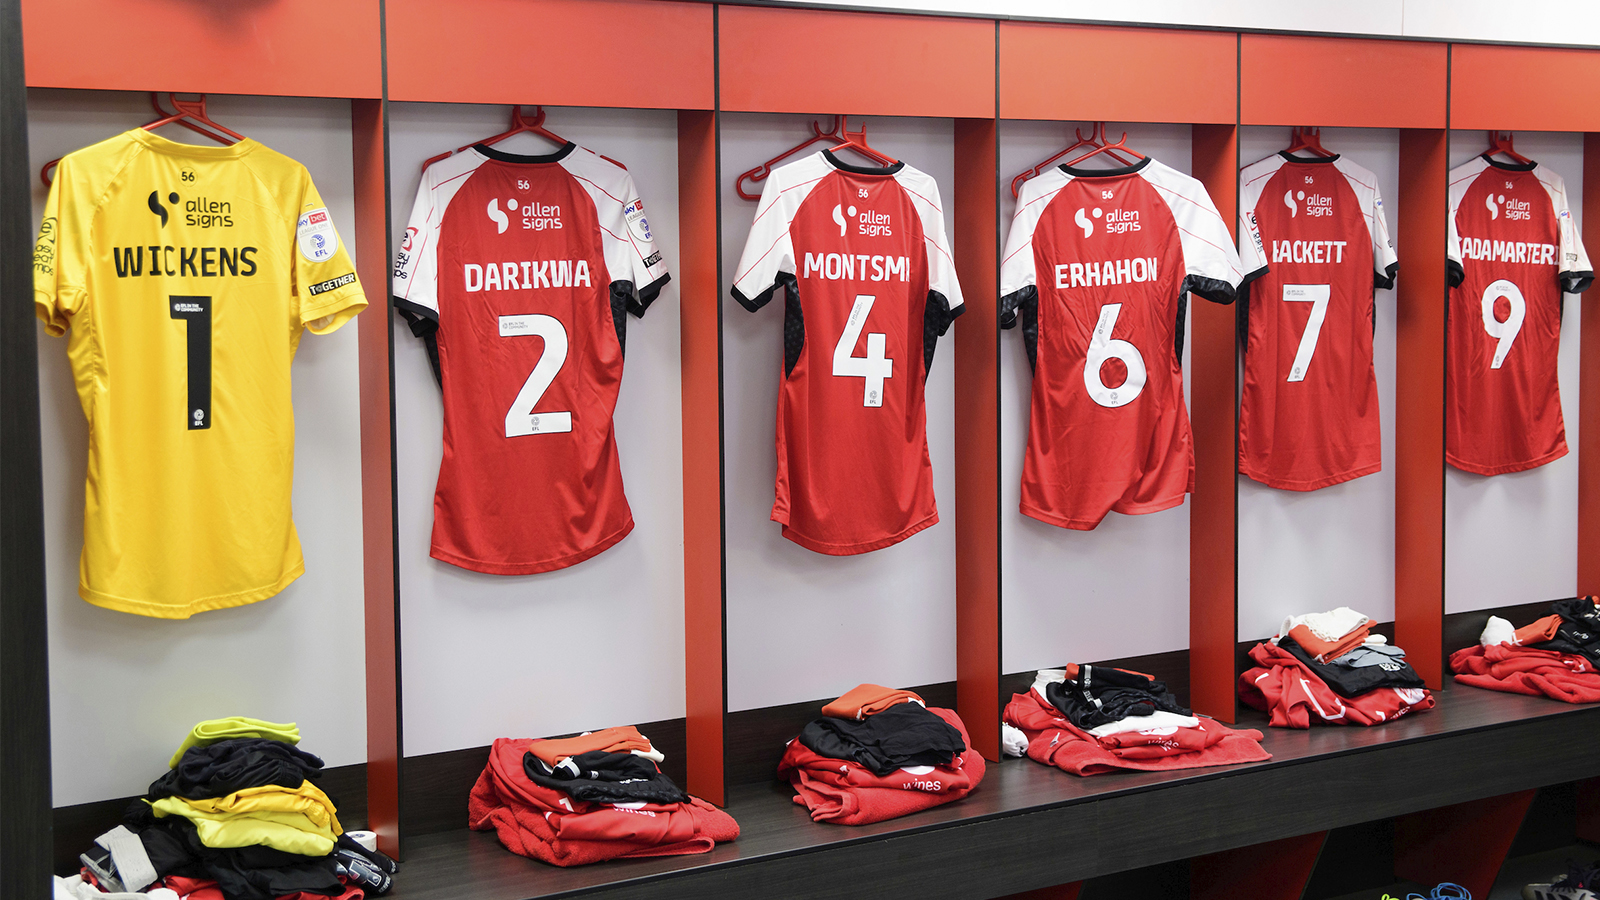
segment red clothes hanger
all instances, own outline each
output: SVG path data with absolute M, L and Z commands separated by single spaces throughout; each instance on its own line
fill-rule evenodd
M 741 174 L 736 181 L 736 191 L 741 198 L 750 201 L 760 200 L 760 193 L 751 193 L 745 189 L 745 182 L 756 183 L 764 180 L 769 176 L 775 164 L 819 142 L 830 142 L 837 148 L 848 148 L 882 166 L 893 166 L 897 160 L 871 148 L 867 142 L 864 125 L 857 131 L 850 131 L 847 126 L 848 115 L 836 115 L 831 129 L 825 132 L 817 121 L 812 122 L 813 135 L 802 143 L 769 160 L 761 165 Z
M 1087 137 L 1083 136 L 1080 128 L 1075 128 L 1075 142 L 1032 168 L 1018 175 L 1012 180 L 1011 189 L 1014 197 L 1019 196 L 1021 185 L 1030 178 L 1035 177 L 1063 157 L 1085 146 L 1099 148 L 1105 145 L 1104 122 L 1095 122 L 1091 128 L 1091 135 Z M 1109 154 L 1124 165 L 1131 165 L 1133 161 L 1122 158 L 1113 152 Z
M 1125 131 L 1117 143 L 1106 143 L 1105 122 L 1096 123 L 1098 131 L 1099 144 L 1088 152 L 1064 165 L 1070 167 L 1075 166 L 1101 153 L 1105 153 L 1120 161 L 1125 165 L 1132 164 L 1122 160 L 1117 151 L 1129 154 L 1137 159 L 1146 159 L 1144 155 L 1127 147 L 1127 135 Z
M 1299 151 L 1305 151 L 1324 158 L 1332 158 L 1338 155 L 1325 149 L 1320 141 L 1320 128 L 1301 126 L 1292 128 L 1290 144 L 1284 152 L 1292 155 Z
M 1483 156 L 1490 157 L 1497 153 L 1505 156 L 1517 163 L 1525 165 L 1532 163 L 1530 159 L 1516 152 L 1513 148 L 1513 137 L 1511 132 L 1488 131 L 1489 145 Z
M 571 142 L 544 127 L 546 114 L 542 106 L 534 106 L 535 112 L 531 118 L 523 114 L 523 108 L 520 104 L 512 107 L 509 129 L 499 134 L 473 142 L 458 148 L 432 157 L 425 161 L 423 165 L 424 170 L 435 163 L 477 145 L 492 145 L 518 134 L 531 133 L 563 146 Z M 623 165 L 615 160 L 602 156 L 609 161 L 625 169 Z
M 146 131 L 170 124 L 178 124 L 224 145 L 229 145 L 246 139 L 245 137 L 215 122 L 207 114 L 205 94 L 198 94 L 197 99 L 191 100 L 180 99 L 175 92 L 167 92 L 167 97 L 175 112 L 170 113 L 160 105 L 159 92 L 150 92 L 150 102 L 159 118 L 140 126 Z M 61 159 L 57 158 L 47 162 L 41 169 L 40 176 L 47 188 L 51 183 L 53 170 Z

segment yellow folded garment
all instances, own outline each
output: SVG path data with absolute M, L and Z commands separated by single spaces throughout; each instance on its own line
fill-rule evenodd
M 299 744 L 300 734 L 296 723 L 281 724 L 245 717 L 228 717 L 200 722 L 191 731 L 169 761 L 169 768 L 176 768 L 185 751 L 192 747 L 208 745 L 225 740 L 240 738 L 259 738 L 270 739 L 292 744 Z
M 308 781 L 293 789 L 273 785 L 243 789 L 221 798 L 192 800 L 176 797 L 165 797 L 151 804 L 156 817 L 176 815 L 193 821 L 202 844 L 215 848 L 232 848 L 260 845 L 307 856 L 325 856 L 332 852 L 336 837 L 342 832 L 333 803 L 319 788 Z

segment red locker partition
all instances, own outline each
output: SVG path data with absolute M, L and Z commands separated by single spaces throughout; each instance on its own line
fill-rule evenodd
M 1240 42 L 1240 123 L 1247 125 L 1300 125 L 1320 127 L 1409 128 L 1441 128 L 1445 125 L 1448 45 L 1441 43 L 1259 34 L 1243 34 Z

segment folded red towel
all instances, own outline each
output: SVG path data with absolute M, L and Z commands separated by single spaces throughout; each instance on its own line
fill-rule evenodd
M 1035 761 L 1083 776 L 1122 770 L 1168 770 L 1238 764 L 1270 759 L 1270 755 L 1260 745 L 1263 735 L 1257 730 L 1233 730 L 1213 720 L 1202 718 L 1198 727 L 1155 730 L 1148 733 L 1125 733 L 1097 739 L 1075 726 L 1054 707 L 1032 690 L 1014 695 L 1004 712 L 1005 721 L 1023 732 L 1028 740 L 1027 755 Z
M 1475 645 L 1451 653 L 1450 665 L 1458 683 L 1485 689 L 1547 697 L 1570 703 L 1587 703 L 1600 701 L 1600 675 L 1586 658 L 1572 654 L 1500 644 L 1486 647 Z
M 1251 649 L 1249 656 L 1259 664 L 1239 676 L 1239 696 L 1243 702 L 1256 709 L 1269 712 L 1271 727 L 1308 728 L 1312 721 L 1328 723 L 1368 726 L 1386 723 L 1411 712 L 1431 709 L 1436 704 L 1431 693 L 1423 689 L 1378 688 L 1351 698 L 1340 697 L 1317 674 L 1288 652 L 1269 642 L 1262 642 Z

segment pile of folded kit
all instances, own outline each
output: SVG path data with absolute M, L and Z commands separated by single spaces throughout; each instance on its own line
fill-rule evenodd
M 1307 728 L 1314 722 L 1368 726 L 1390 722 L 1406 714 L 1431 709 L 1436 704 L 1424 682 L 1406 661 L 1403 649 L 1389 644 L 1383 635 L 1370 633 L 1371 619 L 1346 606 L 1331 611 L 1291 617 L 1284 622 L 1277 636 L 1252 648 L 1249 656 L 1258 664 L 1240 676 L 1239 695 L 1245 704 L 1269 713 L 1271 727 Z
M 1004 712 L 1003 742 L 1006 752 L 1081 775 L 1101 774 L 1119 769 L 1162 770 L 1215 766 L 1261 761 L 1271 757 L 1260 745 L 1263 735 L 1256 730 L 1234 730 L 1180 706 L 1165 684 L 1140 673 L 1101 666 L 1070 665 L 1062 669 L 1039 670 L 1033 686 L 1025 693 L 1014 694 Z
M 1600 702 L 1600 613 L 1599 598 L 1591 596 L 1562 599 L 1552 603 L 1552 614 L 1519 629 L 1503 618 L 1491 616 L 1477 645 L 1453 652 L 1449 663 L 1458 683 L 1486 689 L 1548 697 L 1571 703 Z
M 357 900 L 389 891 L 397 865 L 375 849 L 375 836 L 367 833 L 344 835 L 332 800 L 312 782 L 322 774 L 323 761 L 296 746 L 300 738 L 297 726 L 238 717 L 201 722 L 194 728 L 170 760 L 171 770 L 152 784 L 146 796 L 131 803 L 125 824 L 105 833 L 80 858 L 84 864 L 81 874 L 54 882 L 56 900 L 143 896 L 158 900 L 318 900 L 329 897 Z
M 927 707 L 922 698 L 913 692 L 864 683 L 822 708 L 823 716 L 807 724 L 798 736 L 788 742 L 776 774 L 796 787 L 795 803 L 807 807 L 814 821 L 858 826 L 894 818 L 958 800 L 976 788 L 986 773 L 982 756 L 972 749 L 965 726 L 953 710 Z
M 558 866 L 575 866 L 617 858 L 696 854 L 710 851 L 716 843 L 736 840 L 740 829 L 728 814 L 684 792 L 656 766 L 664 757 L 634 727 L 616 727 L 564 739 L 497 739 L 491 747 L 489 761 L 469 796 L 469 826 L 475 830 L 493 829 L 504 846 L 515 853 Z

